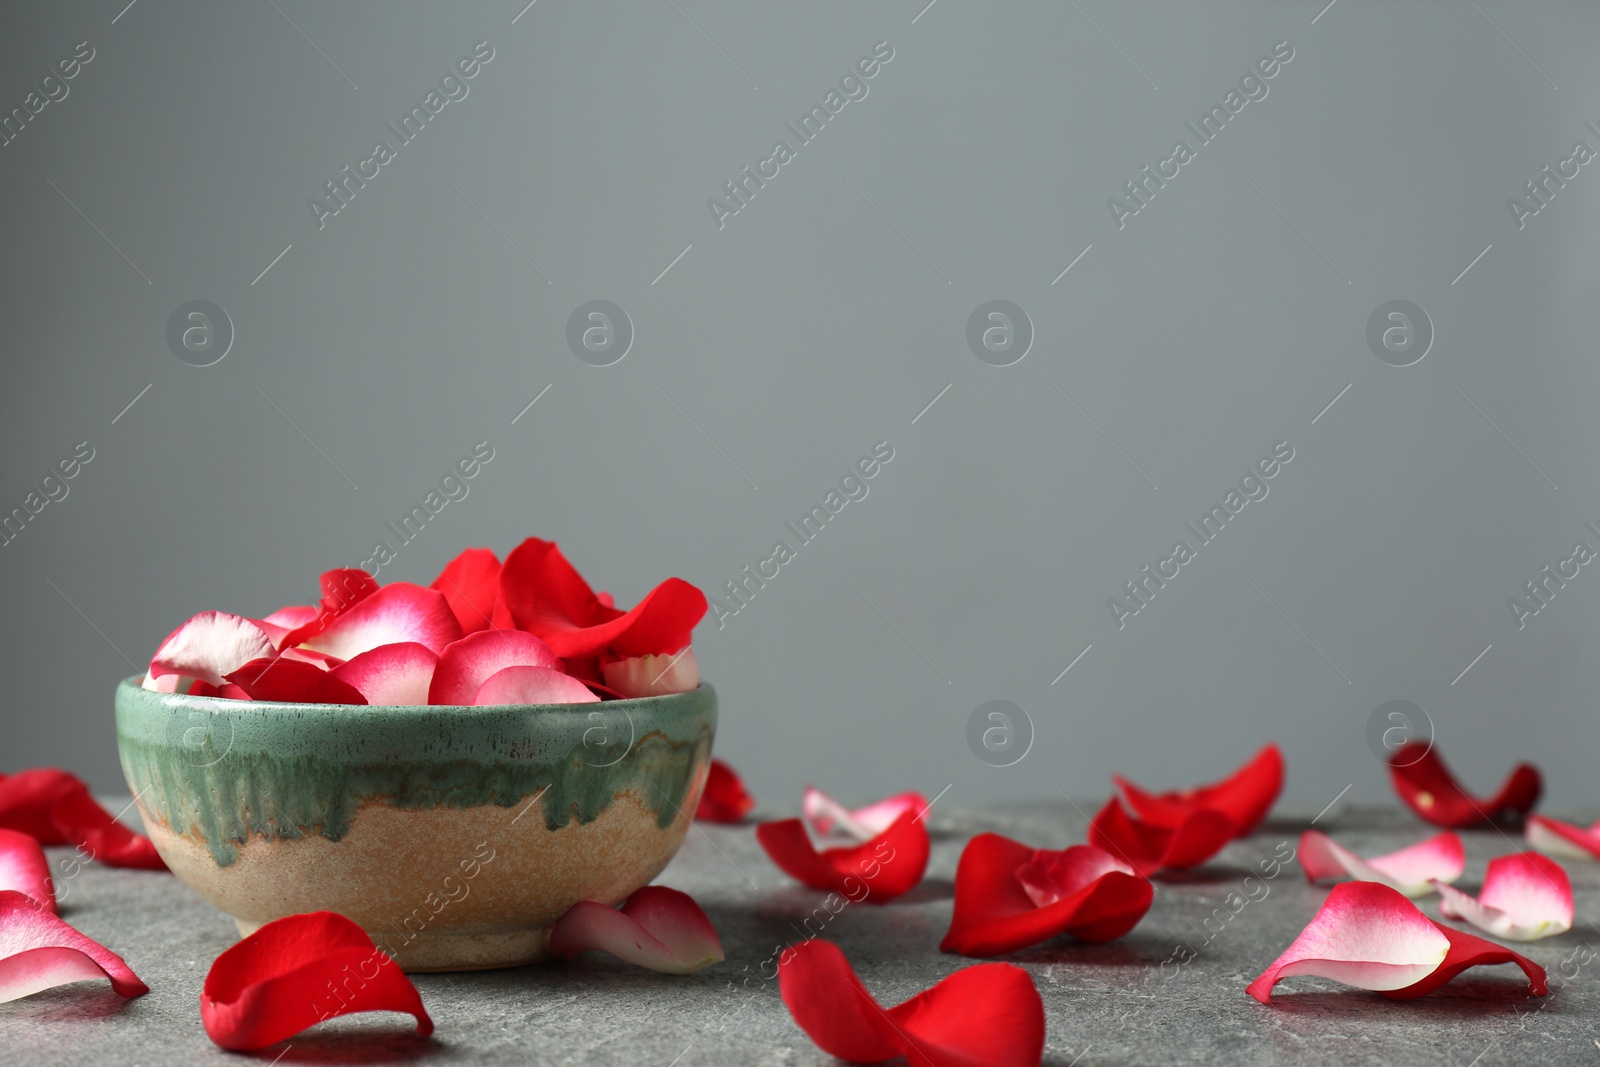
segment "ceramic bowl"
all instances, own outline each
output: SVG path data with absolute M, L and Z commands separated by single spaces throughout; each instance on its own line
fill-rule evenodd
M 708 684 L 681 694 L 584 704 L 529 706 L 360 706 L 242 701 L 149 692 L 129 678 L 116 691 L 116 720 L 122 768 L 156 848 L 178 879 L 234 919 L 242 935 L 285 915 L 328 909 L 350 917 L 408 971 L 463 970 L 518 965 L 548 958 L 547 928 L 581 899 L 617 904 L 659 874 L 679 848 L 706 781 L 717 715 L 715 693 Z

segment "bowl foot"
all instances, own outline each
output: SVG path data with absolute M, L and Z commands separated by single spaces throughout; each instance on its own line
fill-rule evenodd
M 495 932 L 459 933 L 424 931 L 405 935 L 408 939 L 398 944 L 392 931 L 367 931 L 377 945 L 389 952 L 406 973 L 428 973 L 483 970 L 521 966 L 551 959 L 547 929 L 515 929 Z M 265 924 L 236 918 L 234 922 L 242 936 L 248 936 Z

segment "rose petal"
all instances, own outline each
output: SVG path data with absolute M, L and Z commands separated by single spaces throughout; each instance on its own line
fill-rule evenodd
M 603 603 L 553 543 L 530 537 L 509 554 L 500 572 L 500 594 L 518 628 L 536 634 L 563 658 L 591 655 L 609 646 L 620 658 L 677 651 L 690 644 L 690 633 L 708 608 L 702 592 L 682 579 L 670 578 L 656 586 L 633 609 L 625 613 Z
M 692 649 L 686 648 L 673 655 L 662 654 L 638 656 L 609 662 L 603 666 L 603 676 L 605 683 L 622 697 L 632 698 L 662 695 L 691 691 L 700 685 L 700 675 L 698 665 Z
M 410 583 L 396 582 L 378 589 L 327 622 L 325 628 L 303 641 L 305 647 L 347 660 L 381 645 L 405 642 L 418 642 L 438 654 L 447 645 L 461 636 L 460 627 L 442 593 Z
M 253 661 L 227 676 L 228 681 L 242 689 L 250 699 L 281 702 L 365 705 L 367 700 L 354 686 L 311 664 L 280 657 Z
M 108 978 L 114 991 L 127 999 L 147 994 L 148 988 L 119 956 L 72 928 L 49 911 L 41 908 L 30 895 L 14 891 L 0 891 L 0 1003 L 11 1001 L 54 986 L 87 979 Z
M 599 698 L 582 683 L 556 670 L 531 666 L 512 666 L 502 670 L 489 677 L 479 689 L 470 703 L 478 706 L 568 704 L 598 702 Z
M 1234 836 L 1234 824 L 1222 813 L 1206 808 L 1192 809 L 1174 824 L 1148 822 L 1130 817 L 1114 795 L 1091 821 L 1088 830 L 1089 843 L 1123 860 L 1143 877 L 1166 868 L 1190 868 L 1204 862 L 1220 851 Z
M 496 554 L 487 548 L 467 548 L 452 559 L 429 587 L 444 595 L 464 634 L 471 634 L 491 627 L 498 590 L 501 564 Z
M 318 608 L 314 606 L 300 605 L 290 605 L 281 608 L 266 616 L 263 621 L 271 625 L 289 630 L 311 623 L 318 616 Z
M 740 823 L 747 813 L 754 808 L 756 801 L 747 791 L 739 775 L 723 760 L 712 758 L 706 783 L 695 814 L 695 820 L 716 823 Z
M 207 1034 L 218 1045 L 229 1050 L 251 1050 L 266 1047 L 293 1036 L 329 1018 L 364 1011 L 393 1011 L 409 1013 L 416 1019 L 418 1036 L 427 1037 L 434 1028 L 416 989 L 390 956 L 375 947 L 369 936 L 354 922 L 336 913 L 321 911 L 291 916 L 268 923 L 221 954 L 212 965 L 201 993 L 201 1018 Z
M 329 671 L 330 677 L 351 685 L 361 693 L 368 705 L 412 706 L 428 704 L 429 691 L 439 657 L 425 646 L 414 642 L 402 642 L 378 647 L 360 654 Z
M 1393 999 L 1411 999 L 1431 992 L 1469 967 L 1514 963 L 1522 969 L 1529 981 L 1529 995 L 1545 997 L 1549 993 L 1545 970 L 1531 960 L 1511 950 L 1470 934 L 1435 923 L 1436 927 L 1449 941 L 1449 950 L 1445 959 L 1434 972 L 1416 983 L 1401 989 L 1380 990 L 1381 995 Z
M 1568 875 L 1560 865 L 1543 856 L 1528 852 L 1494 858 L 1489 862 L 1481 891 L 1476 899 L 1458 889 L 1439 883 L 1441 914 L 1448 918 L 1463 920 L 1499 939 L 1523 942 L 1536 940 L 1571 930 L 1574 916 L 1574 898 Z
M 428 703 L 442 705 L 470 705 L 475 695 L 489 677 L 510 666 L 530 666 L 561 670 L 561 662 L 547 645 L 537 637 L 517 630 L 489 629 L 470 634 L 446 646 L 440 656 L 428 694 Z
M 1600 821 L 1587 829 L 1542 815 L 1530 815 L 1527 822 L 1526 835 L 1530 844 L 1544 852 L 1566 858 L 1583 859 L 1600 859 Z
M 0 829 L 0 892 L 13 891 L 22 893 L 50 912 L 55 914 L 57 907 L 48 860 L 36 837 L 15 830 Z
M 0 777 L 0 827 L 16 830 L 34 837 L 43 845 L 59 845 L 67 843 L 51 816 L 57 800 L 78 789 L 87 792 L 87 785 L 73 774 L 57 768 L 35 768 Z
M 303 643 L 321 632 L 336 619 L 379 590 L 379 584 L 373 576 L 361 569 L 334 569 L 323 573 L 318 580 L 324 594 L 309 619 L 302 619 L 279 643 L 278 648 L 291 647 Z
M 148 675 L 156 678 L 174 674 L 198 679 L 219 686 L 225 677 L 253 659 L 272 656 L 276 649 L 267 634 L 251 620 L 222 612 L 208 611 L 193 616 L 165 639 L 151 660 Z
M 1315 975 L 1367 990 L 1404 990 L 1431 976 L 1446 959 L 1451 943 L 1442 930 L 1399 892 L 1381 883 L 1357 881 L 1334 885 L 1316 916 L 1281 956 L 1246 989 L 1249 994 L 1263 1004 L 1270 1003 L 1272 989 L 1280 980 L 1295 975 Z
M 780 994 L 796 1023 L 823 1051 L 850 1062 L 877 1063 L 903 1056 L 916 1067 L 1037 1067 L 1041 1060 L 1045 1036 L 1044 1007 L 1031 977 L 1022 968 L 1001 963 L 967 966 L 903 1003 L 886 1010 L 867 992 L 837 944 L 811 939 L 783 952 L 778 967 Z
M 128 828 L 102 807 L 89 793 L 86 785 L 80 782 L 78 788 L 64 793 L 52 806 L 51 817 L 61 838 L 68 844 L 76 845 L 89 858 L 113 867 L 150 870 L 168 870 L 149 838 Z
M 718 935 L 701 908 L 688 894 L 662 886 L 647 886 L 638 890 L 618 909 L 589 900 L 574 905 L 550 928 L 549 949 L 558 957 L 569 958 L 590 949 L 606 952 L 629 963 L 663 973 L 686 974 L 725 959 Z
M 861 841 L 868 840 L 880 834 L 902 814 L 908 811 L 921 816 L 930 805 L 919 792 L 910 791 L 895 795 L 858 809 L 849 809 L 829 795 L 808 785 L 803 794 L 802 813 L 817 834 L 827 834 L 835 830 Z
M 1460 838 L 1453 831 L 1446 831 L 1412 846 L 1365 860 L 1319 831 L 1309 830 L 1302 834 L 1297 855 L 1309 883 L 1344 877 L 1385 884 L 1412 898 L 1423 896 L 1434 891 L 1433 882 L 1448 883 L 1455 881 L 1464 870 L 1465 854 Z
M 1093 846 L 1074 846 L 1062 851 L 1040 851 L 995 833 L 982 833 L 968 841 L 957 866 L 953 918 L 940 950 L 970 956 L 992 956 L 1007 953 L 1066 933 L 1086 941 L 1111 941 L 1129 932 L 1147 912 L 1153 899 L 1153 885 L 1113 856 Z
M 801 819 L 790 819 L 764 823 L 756 828 L 757 839 L 774 863 L 789 875 L 809 887 L 843 892 L 853 900 L 864 884 L 868 890 L 864 900 L 880 904 L 903 894 L 920 883 L 928 861 L 930 844 L 926 828 L 919 817 L 906 810 L 879 835 L 859 845 L 818 851 L 812 842 Z
M 1542 791 L 1542 778 L 1537 768 L 1527 763 L 1518 765 L 1493 797 L 1479 798 L 1465 792 L 1430 742 L 1411 741 L 1396 749 L 1389 758 L 1391 780 L 1402 801 L 1421 818 L 1436 825 L 1460 829 L 1492 826 L 1497 819 L 1522 817 L 1537 803 Z
M 1282 790 L 1284 775 L 1284 761 L 1278 746 L 1268 743 L 1246 764 L 1224 781 L 1185 790 L 1153 794 L 1117 774 L 1112 777 L 1136 817 L 1143 821 L 1175 826 L 1195 808 L 1208 808 L 1221 812 L 1234 824 L 1236 838 L 1249 835 L 1266 815 Z

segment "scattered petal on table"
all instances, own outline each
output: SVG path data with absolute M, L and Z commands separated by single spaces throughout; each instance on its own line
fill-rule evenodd
M 879 835 L 858 845 L 818 850 L 808 834 L 804 821 L 798 818 L 762 823 L 755 832 L 764 850 L 779 868 L 809 887 L 837 891 L 854 902 L 884 903 L 909 891 L 920 882 L 928 862 L 930 846 L 928 833 L 921 819 L 907 810 Z
M 1441 896 L 1440 911 L 1446 918 L 1463 920 L 1499 939 L 1522 942 L 1537 940 L 1571 930 L 1574 917 L 1574 899 L 1569 877 L 1560 864 L 1533 852 L 1496 857 L 1489 862 L 1482 888 L 1477 899 L 1448 885 L 1437 885 Z
M 1362 858 L 1318 830 L 1307 830 L 1301 835 L 1298 856 L 1309 883 L 1349 877 L 1358 880 L 1385 884 L 1414 899 L 1434 892 L 1434 882 L 1451 883 L 1461 876 L 1465 863 L 1465 851 L 1459 836 L 1452 831 L 1446 831 L 1409 847 L 1367 859 Z
M 1269 743 L 1233 775 L 1219 782 L 1160 794 L 1150 793 L 1119 775 L 1114 775 L 1113 779 L 1136 816 L 1143 821 L 1173 826 L 1181 822 L 1193 809 L 1206 808 L 1220 812 L 1233 823 L 1235 836 L 1248 836 L 1266 815 L 1282 790 L 1284 777 L 1284 760 L 1277 745 Z
M 995 963 L 965 967 L 896 1007 L 883 1009 L 866 989 L 837 945 L 825 940 L 809 940 L 782 952 L 778 968 L 780 993 L 797 1025 L 825 1052 L 854 1063 L 878 1063 L 902 1056 L 915 1067 L 1037 1067 L 1041 1060 L 1045 1036 L 1043 1004 L 1028 972 L 1011 964 Z
M 589 949 L 606 952 L 631 964 L 664 973 L 686 974 L 725 959 L 719 937 L 702 909 L 688 894 L 662 886 L 646 886 L 636 891 L 619 909 L 589 900 L 573 905 L 550 929 L 549 946 L 554 955 L 567 959 Z
M 63 794 L 52 809 L 52 817 L 60 834 L 66 843 L 75 845 L 91 859 L 114 867 L 165 871 L 167 867 L 149 838 L 130 829 L 119 821 L 90 795 L 86 786 Z
M 695 814 L 696 820 L 717 823 L 739 823 L 754 807 L 757 801 L 747 791 L 741 778 L 725 761 L 712 758 L 706 784 Z
M 1192 809 L 1174 824 L 1149 822 L 1134 818 L 1125 811 L 1115 796 L 1091 820 L 1088 830 L 1089 843 L 1127 862 L 1139 875 L 1147 876 L 1165 868 L 1190 868 L 1205 862 L 1227 845 L 1234 835 L 1232 821 L 1222 813 L 1206 808 Z
M 221 954 L 211 966 L 200 997 L 201 1018 L 207 1034 L 219 1046 L 233 1050 L 260 1049 L 293 1036 L 329 1018 L 364 1011 L 407 1012 L 416 1018 L 418 1036 L 427 1037 L 434 1027 L 414 986 L 393 960 L 375 946 L 366 933 L 351 920 L 335 913 L 323 911 L 291 916 L 268 923 Z
M 1153 885 L 1111 854 L 1085 844 L 1058 851 L 1034 850 L 1027 845 L 991 832 L 971 838 L 961 856 L 956 874 L 954 910 L 950 927 L 940 947 L 942 951 L 982 957 L 1004 954 L 1066 933 L 1086 941 L 1109 941 L 1128 933 L 1148 911 L 1153 897 Z
M 1524 763 L 1515 767 L 1497 793 L 1493 797 L 1481 798 L 1466 793 L 1431 743 L 1417 740 L 1402 745 L 1390 755 L 1389 762 L 1392 784 L 1403 802 L 1421 818 L 1436 825 L 1453 828 L 1480 828 L 1493 825 L 1498 820 L 1519 818 L 1528 813 L 1539 800 L 1542 790 L 1542 779 L 1537 767 Z
M 817 834 L 826 834 L 836 831 L 864 842 L 880 834 L 903 813 L 909 811 L 921 817 L 929 806 L 925 798 L 918 792 L 910 791 L 895 795 L 857 809 L 849 809 L 826 793 L 808 785 L 803 793 L 802 814 Z
M 1529 843 L 1546 853 L 1572 859 L 1600 859 L 1600 821 L 1587 829 L 1542 815 L 1531 815 L 1527 821 L 1526 834 Z
M 108 978 L 114 991 L 127 999 L 147 994 L 148 988 L 119 956 L 77 931 L 23 892 L 0 891 L 0 1004 L 63 984 L 89 979 Z
M 0 892 L 13 891 L 22 893 L 50 912 L 55 914 L 57 907 L 48 860 L 37 838 L 16 830 L 0 829 Z
M 1465 970 L 1473 967 L 1513 963 L 1522 969 L 1529 982 L 1529 996 L 1545 996 L 1549 993 L 1545 970 L 1535 962 L 1505 947 L 1467 933 L 1442 925 L 1435 924 L 1450 944 L 1446 958 L 1433 973 L 1414 984 L 1400 989 L 1380 991 L 1381 995 L 1393 999 L 1412 999 L 1433 991 Z

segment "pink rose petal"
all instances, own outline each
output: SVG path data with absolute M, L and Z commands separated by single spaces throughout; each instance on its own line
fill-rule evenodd
M 1527 821 L 1526 834 L 1529 843 L 1544 852 L 1565 858 L 1580 859 L 1600 859 L 1600 821 L 1587 829 L 1542 815 L 1531 815 Z
M 1520 853 L 1495 858 L 1489 862 L 1481 892 L 1476 899 L 1462 891 L 1442 884 L 1438 886 L 1441 896 L 1440 911 L 1446 918 L 1463 920 L 1493 936 L 1504 940 L 1527 942 L 1566 932 L 1572 927 L 1574 916 L 1574 899 L 1569 877 L 1559 864 L 1539 854 Z
M 547 668 L 530 666 L 512 666 L 504 669 L 489 677 L 479 689 L 470 703 L 474 705 L 525 705 L 568 704 L 598 702 L 599 698 L 581 682 L 559 671 Z
M 662 695 L 691 691 L 700 685 L 700 672 L 692 649 L 686 648 L 677 653 L 637 656 L 606 663 L 602 669 L 605 684 L 622 697 L 631 698 Z
M 208 611 L 193 616 L 165 639 L 151 661 L 147 676 L 157 679 L 175 674 L 220 686 L 226 676 L 252 660 L 275 655 L 275 648 L 267 634 L 251 620 L 222 612 Z
M 473 703 L 474 697 L 487 679 L 508 667 L 527 666 L 560 670 L 562 664 L 546 643 L 533 635 L 519 630 L 487 629 L 470 634 L 451 643 L 442 650 L 431 683 L 427 703 L 439 705 L 465 705 Z
M 1438 969 L 1449 953 L 1450 941 L 1438 927 L 1396 890 L 1376 882 L 1355 881 L 1334 886 L 1319 912 L 1283 954 L 1246 989 L 1252 997 L 1265 1004 L 1270 1002 L 1272 989 L 1282 979 L 1296 975 L 1315 975 L 1367 990 L 1399 990 L 1421 981 Z
M 1302 835 L 1297 853 L 1309 883 L 1345 877 L 1388 885 L 1412 899 L 1434 892 L 1434 882 L 1451 883 L 1461 875 L 1465 864 L 1465 853 L 1460 838 L 1452 831 L 1446 831 L 1412 846 L 1365 860 L 1319 831 L 1307 830 Z
M 428 704 L 429 689 L 439 657 L 425 646 L 413 641 L 380 646 L 360 654 L 329 671 L 330 676 L 357 688 L 370 705 L 411 706 Z
M 48 860 L 38 839 L 29 834 L 9 829 L 0 829 L 0 891 L 16 891 L 24 894 L 53 914 L 57 909 Z
M 805 819 L 817 834 L 826 834 L 836 831 L 861 841 L 871 840 L 884 832 L 902 814 L 908 811 L 919 816 L 930 806 L 920 793 L 909 791 L 885 798 L 858 809 L 849 809 L 828 794 L 808 785 L 804 790 L 802 808 Z
M 138 997 L 148 992 L 148 988 L 119 956 L 72 928 L 49 911 L 40 908 L 31 896 L 15 891 L 0 891 L 0 1004 L 59 985 L 88 979 L 109 978 L 113 991 L 126 998 Z
M 587 949 L 607 952 L 631 964 L 666 973 L 686 974 L 725 959 L 718 935 L 701 908 L 688 894 L 662 886 L 647 886 L 637 891 L 618 909 L 592 901 L 579 902 L 570 909 L 551 927 L 549 943 L 553 954 L 568 959 Z
M 436 591 L 405 582 L 397 582 L 381 588 L 362 599 L 327 623 L 326 627 L 303 642 L 305 647 L 347 660 L 381 645 L 405 642 L 420 643 L 436 653 L 461 636 L 460 627 L 444 596 Z

